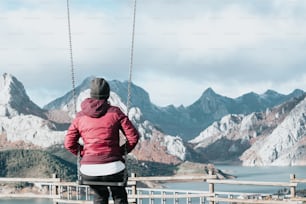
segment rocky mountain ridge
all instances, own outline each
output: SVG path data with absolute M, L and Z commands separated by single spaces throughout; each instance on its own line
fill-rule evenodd
M 224 116 L 228 114 L 249 114 L 253 112 L 264 111 L 268 108 L 278 105 L 292 98 L 302 96 L 305 92 L 298 89 L 287 95 L 280 94 L 272 90 L 268 90 L 263 94 L 260 95 L 252 92 L 243 95 L 235 99 L 220 95 L 214 92 L 212 88 L 207 88 L 200 97 L 199 99 L 189 106 L 186 107 L 182 106 L 176 107 L 172 105 L 164 107 L 160 107 L 152 103 L 148 93 L 143 89 L 132 83 L 131 88 L 131 106 L 137 107 L 141 110 L 143 117 L 153 123 L 157 128 L 170 135 L 179 136 L 185 141 L 192 139 L 198 135 L 203 130 L 214 122 L 219 120 Z M 58 110 L 71 111 L 73 106 L 72 90 L 63 96 L 51 102 L 44 106 L 44 109 L 51 110 Z M 118 96 L 122 102 L 121 101 L 120 107 L 124 109 L 127 96 L 128 81 L 120 82 L 116 80 L 111 80 L 109 81 L 112 92 Z M 75 92 L 77 96 L 77 107 L 79 107 L 82 100 L 87 93 L 83 91 L 88 89 L 92 77 L 87 77 L 78 87 L 77 85 Z
M 47 148 L 54 145 L 62 145 L 68 125 L 68 118 L 72 118 L 75 113 L 68 108 L 73 108 L 73 104 L 71 101 L 64 105 L 62 109 L 48 111 L 41 109 L 41 112 L 45 114 L 42 118 L 32 114 L 24 115 L 13 108 L 12 104 L 15 99 L 22 100 L 24 96 L 28 97 L 21 83 L 13 76 L 6 74 L 3 84 L 9 84 L 8 86 L 0 90 L 0 98 L 8 98 L 6 103 L 0 106 L 6 112 L 13 110 L 12 114 L 8 118 L 7 114 L 0 115 L 0 134 L 2 141 L 6 141 L 6 144 L 22 146 L 26 147 L 33 146 L 37 148 Z M 162 133 L 149 121 L 143 118 L 141 110 L 136 107 L 132 107 L 129 112 L 129 116 L 131 120 L 135 125 L 140 133 L 141 137 L 139 144 L 131 156 L 149 161 L 177 164 L 188 158 L 188 154 L 181 138 L 172 136 Z M 125 104 L 121 100 L 116 93 L 112 92 L 109 99 L 109 103 L 119 106 L 124 112 L 126 109 Z M 80 103 L 84 98 L 89 96 L 89 89 L 80 92 L 76 100 Z M 19 87 L 24 93 L 15 95 L 11 87 Z M 150 154 L 144 154 L 148 149 L 150 150 Z M 155 144 L 147 141 L 157 141 Z M 142 155 L 151 155 L 146 158 Z M 27 102 L 31 103 L 31 101 L 23 100 Z M 64 116 L 64 120 L 61 116 Z
M 270 90 L 261 95 L 250 93 L 234 99 L 218 95 L 211 88 L 207 89 L 195 103 L 187 107 L 182 106 L 178 107 L 171 106 L 159 107 L 150 102 L 149 94 L 139 87 L 132 85 L 132 107 L 129 113 L 129 117 L 136 126 L 141 134 L 141 140 L 131 156 L 141 160 L 174 164 L 178 164 L 184 161 L 211 162 L 220 161 L 237 161 L 245 165 L 277 165 L 281 163 L 285 165 L 297 165 L 302 164 L 301 159 L 304 152 L 305 124 L 302 120 L 306 110 L 300 108 L 294 112 L 302 111 L 300 115 L 290 113 L 297 107 L 304 107 L 298 103 L 303 103 L 304 91 L 296 90 L 288 95 L 283 95 Z M 9 143 L 20 144 L 29 146 L 33 145 L 37 148 L 43 148 L 62 144 L 66 130 L 74 114 L 74 106 L 72 98 L 72 91 L 48 104 L 42 109 L 32 103 L 27 95 L 23 86 L 15 77 L 5 73 L 0 80 L 0 98 L 3 102 L 0 106 L 2 111 L 0 123 L 0 139 Z M 269 138 L 281 123 L 286 120 L 291 121 L 301 121 L 298 128 L 294 129 L 294 122 L 287 123 L 287 131 L 294 130 L 300 134 L 293 136 L 295 143 L 288 149 L 285 144 L 273 150 L 278 152 L 273 154 L 272 159 L 267 159 L 263 162 L 264 156 L 268 151 L 253 157 L 254 153 L 262 147 L 259 142 L 263 138 Z M 110 81 L 111 89 L 110 103 L 120 107 L 124 112 L 126 109 L 124 99 L 126 94 L 127 82 Z M 76 88 L 77 108 L 83 99 L 89 96 L 89 84 L 90 78 L 86 78 L 81 85 Z M 190 139 L 179 134 L 171 134 L 169 130 L 176 127 L 176 132 L 183 132 L 195 127 L 199 129 L 198 124 L 207 125 L 194 137 Z M 27 102 L 18 108 L 25 107 L 27 112 L 15 109 L 13 104 L 15 100 Z M 274 139 L 268 143 L 275 146 L 274 141 L 282 142 L 287 140 L 278 140 Z M 156 119 L 160 119 L 159 123 L 155 124 Z M 269 145 L 266 149 L 272 149 Z M 279 137 L 286 138 L 281 134 Z M 280 134 L 286 131 L 279 131 Z M 13 91 L 16 87 L 18 91 Z M 250 112 L 252 110 L 262 110 Z M 214 121 L 209 123 L 210 119 Z
M 17 78 L 11 76 L 10 74 L 5 73 L 2 75 L 0 75 L 0 89 L 1 93 L 0 98 L 0 116 L 5 116 L 10 118 L 14 116 L 22 114 L 25 115 L 30 115 L 28 114 L 39 116 L 37 117 L 45 118 L 44 111 L 38 106 L 33 102 L 30 99 L 26 93 L 25 89 L 22 83 L 16 79 Z M 11 97 L 13 96 L 19 96 L 17 97 Z
M 225 161 L 229 160 L 238 161 L 247 166 L 259 166 L 274 165 L 278 166 L 301 165 L 306 165 L 306 114 L 306 100 L 305 96 L 295 98 L 274 108 L 268 109 L 264 112 L 256 112 L 246 115 L 238 114 L 232 114 L 224 116 L 220 121 L 216 121 L 210 126 L 199 134 L 199 136 L 189 141 L 189 142 L 199 154 L 203 154 L 215 161 Z

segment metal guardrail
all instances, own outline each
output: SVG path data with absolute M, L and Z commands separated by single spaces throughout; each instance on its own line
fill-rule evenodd
M 197 203 L 204 203 L 208 202 L 209 204 L 226 203 L 250 203 L 289 204 L 306 204 L 306 197 L 296 197 L 296 188 L 299 183 L 306 183 L 306 179 L 299 179 L 295 178 L 295 175 L 290 175 L 290 182 L 274 182 L 254 181 L 228 180 L 221 180 L 217 179 L 216 175 L 209 174 L 209 175 L 187 176 L 145 177 L 137 177 L 133 175 L 129 178 L 127 190 L 129 195 L 129 202 L 134 203 L 142 203 L 143 200 L 147 200 L 149 204 L 157 200 L 162 204 L 166 203 L 167 200 L 175 204 L 181 203 L 182 200 L 187 203 L 192 203 L 193 199 L 197 199 Z M 49 190 L 48 194 L 35 194 L 31 193 L 21 194 L 16 193 L 10 194 L 0 193 L 0 198 L 49 198 L 53 199 L 54 204 L 65 203 L 77 203 L 87 204 L 92 203 L 89 187 L 84 185 L 79 185 L 75 182 L 61 182 L 61 180 L 54 175 L 53 178 L 0 178 L 0 183 L 14 183 L 23 182 L 34 183 L 47 186 Z M 215 191 L 215 184 L 236 185 L 267 186 L 290 187 L 290 195 L 282 199 L 276 199 L 263 194 L 254 193 L 222 192 Z M 144 182 L 146 181 L 151 181 L 166 182 L 177 181 L 181 182 L 188 181 L 198 181 L 208 183 L 208 191 L 196 191 L 163 189 L 141 188 L 137 188 L 137 182 Z M 79 196 L 80 193 L 85 193 L 85 196 Z

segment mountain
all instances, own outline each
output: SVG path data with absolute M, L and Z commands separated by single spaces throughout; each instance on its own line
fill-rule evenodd
M 76 165 L 72 163 L 68 162 L 45 151 L 37 150 L 30 150 L 14 149 L 10 149 L 12 150 L 0 151 L 0 177 L 42 177 L 51 178 L 52 174 L 56 173 L 59 178 L 70 181 L 76 181 Z
M 50 110 L 44 110 L 43 118 L 30 113 L 34 113 L 30 108 L 26 109 L 29 113 L 25 115 L 20 113 L 11 106 L 12 113 L 9 118 L 7 115 L 0 116 L 0 139 L 2 142 L 0 145 L 3 148 L 13 147 L 32 148 L 40 148 L 44 149 L 63 144 L 66 130 L 72 118 L 75 113 L 74 108 L 74 99 L 71 91 L 63 97 L 54 101 L 49 107 L 59 107 L 61 108 Z M 132 107 L 129 112 L 129 116 L 131 120 L 135 125 L 141 134 L 141 138 L 138 146 L 131 156 L 143 160 L 166 163 L 177 164 L 183 161 L 192 155 L 186 148 L 182 139 L 178 137 L 174 137 L 170 135 L 166 135 L 160 131 L 149 121 L 144 118 L 140 109 L 136 107 Z M 6 86 L 1 89 L 1 93 L 9 93 L 5 95 L 12 100 L 16 98 L 24 97 L 25 99 L 29 98 L 26 93 L 21 83 L 15 77 L 5 74 L 5 81 L 1 84 L 7 84 L 7 81 L 10 82 L 10 86 Z M 79 108 L 81 102 L 89 95 L 89 88 L 83 85 L 76 89 L 76 100 Z M 110 103 L 119 107 L 123 110 L 127 110 L 125 104 L 116 93 L 112 92 L 109 99 Z M 17 87 L 16 90 L 19 95 L 12 95 L 11 87 Z M 10 108 L 10 99 L 4 106 Z M 82 82 L 88 85 L 89 79 Z M 144 154 L 149 148 L 150 150 L 149 154 Z M 149 155 L 145 158 L 143 155 Z
M 305 93 L 301 90 L 294 90 L 291 94 L 287 95 L 280 94 L 272 90 L 268 90 L 261 95 L 251 92 L 234 99 L 222 96 L 216 93 L 210 88 L 204 91 L 201 97 L 194 103 L 187 107 L 181 106 L 177 108 L 171 105 L 166 107 L 158 107 L 151 103 L 148 93 L 136 85 L 132 84 L 132 105 L 140 115 L 134 118 L 134 123 L 138 125 L 138 129 L 141 130 L 144 139 L 137 147 L 134 152 L 139 159 L 162 162 L 166 163 L 172 161 L 176 163 L 180 161 L 193 159 L 197 161 L 213 161 L 225 161 L 240 162 L 240 156 L 249 149 L 257 138 L 262 138 L 256 136 L 270 133 L 276 128 L 281 121 L 279 117 L 272 123 L 264 118 L 271 118 L 272 116 L 265 115 L 270 109 L 291 99 L 301 98 Z M 126 98 L 127 88 L 128 82 L 110 81 L 110 85 L 112 91 L 110 100 L 112 104 L 116 104 L 125 109 L 124 101 L 118 103 L 118 99 Z M 90 78 L 87 78 L 78 89 L 84 91 L 79 93 L 83 98 L 85 93 L 89 94 L 89 86 Z M 174 130 L 179 133 L 177 137 L 169 136 L 171 142 L 166 143 L 167 137 Z M 171 154 L 165 154 L 166 156 L 160 157 L 160 144 L 166 144 L 162 150 Z M 183 141 L 192 137 L 197 133 L 201 135 L 187 143 Z M 64 105 L 57 107 L 51 102 L 47 107 L 51 106 L 58 109 L 68 107 Z M 79 105 L 82 100 L 79 96 L 77 102 Z M 174 141 L 180 141 L 175 145 Z M 172 160 L 175 158 L 181 158 L 178 160 Z M 64 96 L 62 100 L 67 101 Z M 279 113 L 278 116 L 284 116 Z M 179 137 L 182 135 L 186 137 Z
M 195 138 L 188 141 L 199 154 L 203 154 L 214 161 L 235 161 L 247 166 L 292 165 L 306 165 L 306 153 L 306 100 L 305 95 L 298 98 L 294 98 L 264 112 L 254 112 L 248 115 L 238 114 L 229 114 L 223 117 L 220 121 L 216 121 L 210 126 L 203 131 Z
M 71 116 L 75 114 L 74 105 L 74 97 L 76 97 L 75 99 L 78 107 L 80 106 L 80 102 L 79 97 L 84 90 L 88 89 L 89 85 L 90 85 L 90 81 L 92 77 L 88 77 L 78 86 L 76 87 L 74 91 L 72 90 L 67 93 L 63 96 L 58 98 L 47 104 L 43 107 L 43 109 L 48 110 L 64 110 L 64 111 L 69 113 L 70 117 Z
M 43 148 L 46 148 L 52 145 L 62 144 L 64 139 L 64 131 L 56 131 L 56 125 L 50 121 L 46 119 L 41 118 L 34 115 L 19 115 L 11 118 L 4 117 L 0 117 L 0 138 L 4 138 L 6 142 L 1 144 L 0 147 L 6 148 L 6 145 L 10 144 L 20 146 L 23 142 L 25 146 L 32 145 Z
M 0 138 L 3 142 L 0 145 L 4 149 L 9 143 L 14 146 L 31 146 L 47 147 L 54 144 L 63 143 L 63 132 L 59 132 L 55 123 L 47 119 L 46 112 L 33 103 L 28 96 L 21 82 L 17 80 L 14 76 L 4 73 L 0 78 Z M 32 144 L 25 144 L 30 140 Z
M 270 135 L 264 135 L 259 139 L 248 149 L 241 155 L 240 159 L 243 165 L 256 166 L 260 166 L 273 165 L 277 166 L 300 165 L 306 165 L 306 97 L 302 97 L 300 100 L 296 100 L 291 103 L 298 103 L 293 105 L 287 103 L 283 106 L 279 107 L 281 108 L 276 114 L 277 118 L 278 116 L 285 113 L 290 110 L 286 115 L 286 116 L 273 130 Z
M 302 96 L 305 92 L 301 90 L 294 90 L 291 94 L 287 95 L 283 95 L 271 90 L 267 90 L 264 94 L 261 95 L 251 92 L 234 99 L 223 96 L 217 94 L 210 88 L 206 89 L 198 100 L 188 107 L 186 107 L 187 112 L 190 118 L 192 118 L 193 123 L 191 127 L 193 130 L 188 131 L 190 135 L 184 134 L 182 138 L 189 140 L 197 136 L 202 130 L 206 128 L 214 122 L 219 120 L 226 115 L 231 114 L 249 114 L 255 112 L 261 111 L 265 111 L 267 108 L 271 108 L 284 102 L 292 98 Z
M 296 90 L 287 96 L 268 89 L 264 94 L 248 93 L 235 99 L 222 96 L 216 93 L 210 88 L 206 89 L 200 98 L 191 105 L 187 107 L 182 106 L 176 107 L 172 105 L 165 107 L 159 107 L 151 103 L 149 94 L 141 88 L 132 83 L 131 107 L 129 113 L 129 117 L 141 134 L 140 142 L 130 156 L 140 161 L 177 165 L 185 161 L 203 162 L 226 161 L 233 161 L 248 165 L 276 165 L 283 162 L 289 165 L 300 164 L 304 149 L 304 133 L 303 110 L 299 104 L 304 100 L 305 93 L 301 90 Z M 86 78 L 75 90 L 75 99 L 72 91 L 51 102 L 41 109 L 30 100 L 22 84 L 12 75 L 4 74 L 1 79 L 0 97 L 3 102 L 0 107 L 4 114 L 0 115 L 0 147 L 4 149 L 17 148 L 42 149 L 46 150 L 55 147 L 62 148 L 65 132 L 75 114 L 74 100 L 78 111 L 82 101 L 89 96 L 89 85 L 91 77 Z M 126 111 L 127 82 L 114 81 L 110 81 L 111 91 L 109 102 Z M 277 135 L 284 138 L 297 131 L 299 135 L 290 136 L 291 147 L 272 142 L 282 142 L 286 139 L 277 139 Z M 22 99 L 26 103 L 16 107 L 17 102 Z M 271 146 L 265 147 L 265 143 L 274 144 L 272 149 Z M 294 109 L 301 114 L 291 114 Z M 64 152 L 55 152 L 58 156 Z M 267 150 L 273 149 L 274 154 Z M 286 127 L 287 131 L 280 131 Z M 266 159 L 264 155 L 270 155 Z
M 192 104 L 186 107 L 182 106 L 176 107 L 172 105 L 161 107 L 154 105 L 151 101 L 149 95 L 146 91 L 132 83 L 131 86 L 131 106 L 137 107 L 141 110 L 143 118 L 147 119 L 154 124 L 156 128 L 167 134 L 181 137 L 185 142 L 195 137 L 204 129 L 211 125 L 214 121 L 219 120 L 224 116 L 228 114 L 247 114 L 258 111 L 263 111 L 268 108 L 278 105 L 287 100 L 294 97 L 299 97 L 305 92 L 297 89 L 288 95 L 283 95 L 271 90 L 267 90 L 264 94 L 260 95 L 253 93 L 248 93 L 235 99 L 219 95 L 209 88 L 204 91 L 201 97 Z M 73 97 L 72 90 L 62 97 L 58 98 L 44 106 L 44 109 L 51 110 L 59 110 L 69 111 L 71 116 L 73 115 Z M 119 107 L 124 108 L 126 103 L 128 82 L 120 82 L 116 80 L 110 80 L 109 82 L 112 92 L 116 94 L 120 99 L 121 103 Z M 76 89 L 77 103 L 77 107 L 79 107 L 82 100 L 87 93 L 84 91 L 89 89 L 90 83 L 92 77 L 87 77 Z
M 27 115 L 31 114 L 42 118 L 46 118 L 42 109 L 30 100 L 30 99 L 26 93 L 23 84 L 10 74 L 4 73 L 4 74 L 0 76 L 0 116 L 12 117 L 20 114 Z

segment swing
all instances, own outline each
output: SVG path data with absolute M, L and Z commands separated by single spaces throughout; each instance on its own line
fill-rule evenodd
M 77 183 L 80 185 L 92 185 L 113 186 L 126 186 L 128 178 L 127 152 L 126 145 L 126 141 L 124 145 L 125 147 L 125 154 L 124 156 L 126 161 L 125 163 L 124 176 L 123 181 L 118 182 L 106 181 L 91 181 L 83 180 L 80 173 L 80 151 L 78 151 L 77 160 Z M 72 40 L 71 26 L 70 17 L 70 11 L 69 0 L 66 1 L 67 7 L 67 16 L 69 44 L 70 58 L 71 72 L 72 90 L 73 98 L 74 112 L 77 113 L 76 100 L 75 80 L 74 63 L 73 59 Z M 138 0 L 134 0 L 133 15 L 132 36 L 130 55 L 129 77 L 128 84 L 127 98 L 126 107 L 126 112 L 127 116 L 128 116 L 130 105 L 131 91 L 132 75 L 133 61 L 134 43 L 135 29 L 136 7 L 136 1 Z

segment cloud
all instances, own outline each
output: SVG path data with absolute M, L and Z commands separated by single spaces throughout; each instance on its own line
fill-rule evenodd
M 305 87 L 305 65 L 306 35 L 305 18 L 306 1 L 298 0 L 269 0 L 246 1 L 238 0 L 233 1 L 197 0 L 184 1 L 180 0 L 137 1 L 133 80 L 149 92 L 153 101 L 158 105 L 173 104 L 189 104 L 199 97 L 206 88 L 211 87 L 218 93 L 234 97 L 249 91 L 262 92 L 269 88 L 280 92 Z M 0 2 L 0 53 L 3 57 L 0 62 L 1 69 L 17 76 L 40 104 L 48 102 L 39 100 L 39 95 L 44 95 L 48 92 L 60 95 L 70 90 L 71 85 L 66 2 L 60 1 L 15 0 L 9 2 Z M 110 0 L 85 2 L 78 0 L 70 3 L 73 51 L 76 79 L 78 85 L 86 76 L 97 75 L 110 79 L 127 80 L 130 61 L 133 1 L 115 2 Z M 158 84 L 165 88 L 160 88 Z

